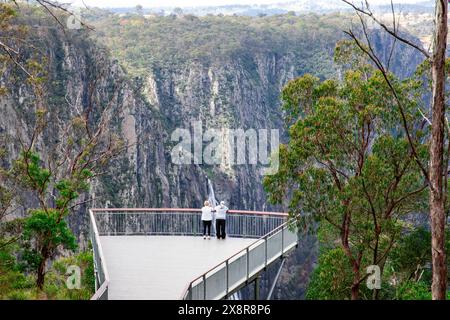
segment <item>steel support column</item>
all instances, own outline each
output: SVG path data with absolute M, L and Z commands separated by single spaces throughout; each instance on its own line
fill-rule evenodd
M 260 298 L 260 277 L 259 275 L 255 277 L 254 284 L 254 300 L 259 300 Z

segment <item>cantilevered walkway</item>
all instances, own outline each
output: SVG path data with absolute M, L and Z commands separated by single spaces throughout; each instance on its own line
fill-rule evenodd
M 257 278 L 266 267 L 296 247 L 298 240 L 297 233 L 289 226 L 286 213 L 243 211 L 231 211 L 227 219 L 227 240 L 219 240 L 214 237 L 205 241 L 201 235 L 201 211 L 196 209 L 91 209 L 90 213 L 91 229 L 91 241 L 93 246 L 96 276 L 96 292 L 92 299 L 145 299 L 154 300 L 195 299 L 224 299 Z

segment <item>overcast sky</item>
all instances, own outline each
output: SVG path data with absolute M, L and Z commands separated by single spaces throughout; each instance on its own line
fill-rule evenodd
M 181 7 L 204 6 L 217 6 L 235 4 L 269 4 L 287 2 L 291 2 L 291 0 L 68 0 L 59 2 L 71 3 L 78 5 L 83 5 L 83 1 L 87 6 L 106 7 L 132 7 L 139 4 L 146 8 L 157 7 Z M 416 3 L 424 0 L 394 0 L 394 3 Z M 385 4 L 390 3 L 390 0 L 370 0 L 370 4 Z M 358 0 L 354 1 L 358 4 Z

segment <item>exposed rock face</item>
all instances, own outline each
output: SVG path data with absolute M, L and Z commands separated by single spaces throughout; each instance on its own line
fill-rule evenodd
M 244 69 L 240 61 L 230 61 L 220 65 L 205 66 L 198 64 L 192 64 L 181 70 L 173 71 L 161 70 L 154 76 L 149 76 L 142 91 L 149 101 L 157 101 L 159 111 L 169 120 L 168 129 L 169 133 L 177 128 L 192 129 L 193 122 L 202 121 L 204 131 L 208 129 L 227 129 L 283 129 L 279 107 L 278 96 L 283 84 L 293 77 L 292 63 L 285 63 L 287 57 L 274 57 L 255 57 L 255 64 L 253 70 Z M 207 172 L 213 181 L 218 198 L 226 200 L 232 207 L 250 210 L 264 209 L 266 203 L 265 196 L 261 187 L 261 176 L 255 166 L 249 165 L 237 165 L 231 166 L 224 164 L 214 166 L 202 164 L 203 171 Z M 168 163 L 168 174 L 178 174 L 186 171 L 186 166 L 176 168 Z M 196 200 L 196 195 L 192 195 L 184 201 L 181 197 L 179 204 L 201 205 Z M 173 198 L 179 194 L 178 186 L 170 183 L 167 191 Z M 168 180 L 180 182 L 180 178 L 174 179 Z M 177 204 L 174 199 L 170 204 Z M 206 195 L 202 192 L 200 199 Z M 204 174 L 199 178 L 203 179 Z

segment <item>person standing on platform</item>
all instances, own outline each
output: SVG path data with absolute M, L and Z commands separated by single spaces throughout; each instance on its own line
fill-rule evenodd
M 215 208 L 216 216 L 215 215 L 216 221 L 216 234 L 218 239 L 225 239 L 226 237 L 226 216 L 228 212 L 229 208 L 225 206 L 225 202 L 221 200 L 220 205 L 219 205 Z
M 209 201 L 205 201 L 204 203 L 204 207 L 201 209 L 202 211 L 201 219 L 203 224 L 203 238 L 206 239 L 206 233 L 208 233 L 208 239 L 210 239 L 211 231 L 212 217 L 213 219 L 212 213 L 213 209 L 210 205 Z

